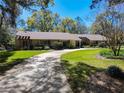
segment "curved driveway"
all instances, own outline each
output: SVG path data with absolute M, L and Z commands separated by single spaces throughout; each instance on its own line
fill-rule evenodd
M 64 74 L 61 68 L 60 63 L 60 56 L 65 53 L 78 50 L 84 50 L 82 49 L 67 49 L 69 50 L 64 50 L 54 51 L 46 53 L 36 56 L 33 57 L 26 60 L 26 62 L 23 62 L 23 63 L 16 66 L 7 72 L 6 72 L 4 76 L 0 76 L 0 93 L 72 93 L 69 84 L 67 82 L 66 76 Z

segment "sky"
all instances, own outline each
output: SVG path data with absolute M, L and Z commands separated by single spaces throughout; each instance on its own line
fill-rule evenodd
M 91 15 L 90 14 L 91 11 L 89 6 L 91 5 L 91 1 L 93 0 L 54 0 L 55 4 L 54 6 L 50 6 L 49 9 L 54 13 L 58 13 L 62 18 L 69 17 L 74 19 L 74 18 L 78 17 L 78 16 L 82 18 L 87 26 L 89 26 L 93 23 L 90 21 L 89 21 L 87 17 Z M 23 10 L 22 15 L 21 14 L 20 18 L 25 20 L 26 21 L 28 17 L 30 17 L 32 13 L 27 11 Z

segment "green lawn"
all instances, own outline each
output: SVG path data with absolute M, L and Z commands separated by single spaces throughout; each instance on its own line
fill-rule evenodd
M 2 52 L 1 50 L 0 55 L 0 72 L 1 72 L 5 71 L 9 69 L 15 65 L 21 62 L 24 62 L 24 60 L 33 56 L 43 53 L 47 52 L 47 50 L 40 50 L 42 51 L 38 50 L 40 51 L 34 50 L 25 50 L 21 51 L 10 51 L 12 52 L 6 51 Z
M 104 68 L 102 69 L 106 68 L 111 65 L 115 65 L 121 67 L 124 71 L 124 60 L 117 60 L 103 59 L 98 58 L 97 55 L 99 55 L 101 51 L 106 50 L 104 49 L 97 49 L 93 50 L 85 50 L 77 51 L 69 53 L 62 55 L 62 60 L 66 60 L 70 62 L 68 63 L 75 64 L 78 62 L 80 62 L 94 67 L 99 68 Z
M 29 50 L 27 51 L 14 51 L 12 56 L 8 57 L 7 62 L 12 62 L 13 60 L 20 59 L 25 59 L 39 54 L 44 53 L 47 51 L 45 50 L 39 51 L 31 50 L 33 51 Z
M 106 50 L 104 49 L 94 49 L 92 50 L 81 50 L 73 52 L 72 52 L 62 55 L 61 59 L 62 61 L 62 65 L 64 69 L 65 73 L 68 78 L 68 81 L 71 86 L 73 92 L 75 93 L 79 93 L 83 90 L 87 89 L 87 85 L 90 83 L 87 82 L 88 78 L 89 77 L 99 71 L 104 71 L 107 67 L 111 65 L 115 65 L 118 66 L 124 70 L 124 60 L 115 60 L 101 59 L 96 56 L 99 55 L 101 51 Z

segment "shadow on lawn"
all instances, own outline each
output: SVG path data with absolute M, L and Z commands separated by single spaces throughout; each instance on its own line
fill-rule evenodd
M 74 93 L 79 93 L 85 89 L 88 78 L 90 75 L 95 73 L 96 72 L 103 71 L 103 69 L 92 67 L 94 66 L 89 66 L 89 65 L 79 62 L 74 65 L 71 64 L 70 65 L 68 61 L 64 60 L 62 60 L 62 65 L 67 76 L 68 80 L 68 82 L 69 82 Z
M 9 59 L 7 58 L 11 56 L 15 53 L 14 52 L 4 51 L 2 52 L 0 52 L 0 64 L 3 63 L 4 63 Z
M 16 59 L 11 62 L 7 62 L 9 63 L 6 62 L 4 63 L 0 63 L 0 74 L 4 74 L 7 70 L 9 70 L 15 66 L 16 65 L 20 63 L 24 62 L 25 59 Z
M 14 54 L 14 52 L 10 51 L 11 52 L 7 51 L 3 51 L 5 52 L 0 52 L 0 74 L 4 74 L 5 72 L 13 67 L 18 64 L 24 61 L 26 59 L 15 59 L 11 61 L 13 62 L 7 62 L 8 58 Z

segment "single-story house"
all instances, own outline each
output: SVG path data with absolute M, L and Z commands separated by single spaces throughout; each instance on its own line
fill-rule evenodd
M 78 34 L 78 36 L 81 40 L 84 46 L 85 45 L 98 45 L 99 43 L 106 42 L 106 37 L 98 34 Z
M 68 33 L 56 32 L 39 32 L 23 31 L 17 31 L 16 36 L 16 48 L 19 49 L 32 49 L 30 48 L 39 46 L 42 47 L 47 46 L 51 48 L 52 45 L 54 41 L 57 42 L 55 41 L 60 42 L 62 42 L 62 44 L 64 48 L 68 47 L 69 44 L 74 46 L 76 48 L 83 47 L 83 45 L 97 45 L 102 42 L 106 42 L 106 38 L 104 36 L 97 34 L 72 34 Z
M 16 36 L 16 48 L 19 49 L 31 49 L 32 47 L 39 46 L 49 46 L 49 48 L 54 41 L 62 42 L 64 47 L 69 44 L 71 43 L 72 45 L 72 42 L 75 47 L 81 47 L 80 43 L 81 41 L 81 40 L 77 35 L 68 33 L 56 32 L 35 32 L 25 31 L 27 32 L 23 31 L 17 31 Z

